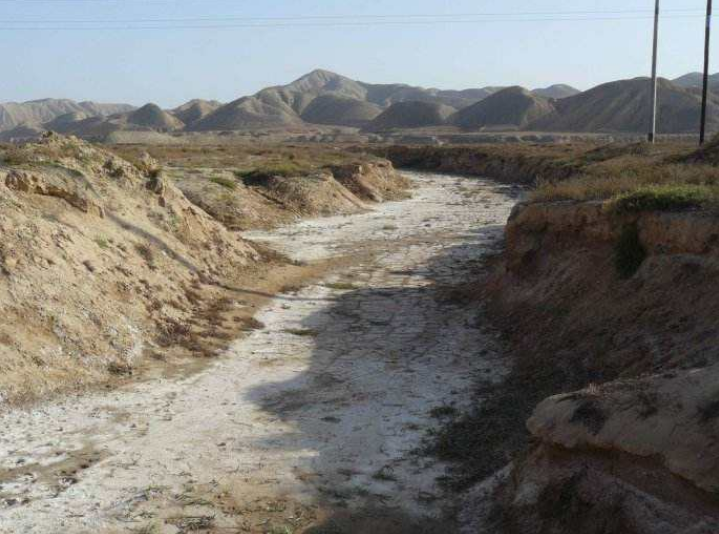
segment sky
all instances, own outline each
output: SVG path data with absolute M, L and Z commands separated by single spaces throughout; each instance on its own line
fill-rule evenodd
M 584 89 L 613 80 L 650 74 L 653 0 L 341 0 L 0 0 L 0 103 L 52 97 L 136 104 L 151 102 L 170 108 L 196 97 L 227 102 L 267 86 L 285 84 L 319 67 L 370 83 L 400 83 L 449 89 L 502 85 L 520 85 L 532 88 L 563 82 Z M 670 78 L 702 69 L 705 0 L 662 0 L 659 66 L 660 75 Z M 715 32 L 712 71 L 719 71 L 719 32 Z

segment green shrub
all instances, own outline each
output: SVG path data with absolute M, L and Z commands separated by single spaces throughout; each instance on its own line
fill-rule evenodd
M 620 277 L 625 278 L 631 278 L 638 270 L 646 258 L 647 254 L 646 250 L 642 244 L 639 235 L 638 229 L 636 224 L 626 226 L 623 230 L 615 246 L 615 267 Z
M 711 187 L 702 185 L 684 185 L 665 185 L 644 187 L 632 192 L 620 194 L 611 202 L 611 208 L 618 213 L 633 213 L 645 211 L 665 211 L 686 209 L 699 206 L 713 202 L 717 198 L 715 189 Z
M 311 171 L 311 167 L 303 166 L 293 162 L 271 162 L 264 165 L 248 171 L 235 171 L 235 175 L 241 179 L 248 179 L 275 176 L 286 177 L 302 175 L 306 174 Z

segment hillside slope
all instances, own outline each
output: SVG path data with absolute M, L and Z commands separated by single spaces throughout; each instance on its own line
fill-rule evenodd
M 445 124 L 448 118 L 457 111 L 453 108 L 442 104 L 419 101 L 395 102 L 365 127 L 367 131 L 380 131 L 404 128 L 415 128 L 435 126 L 440 126 Z
M 560 100 L 555 103 L 557 113 L 535 120 L 531 126 L 534 130 L 577 132 L 647 132 L 650 128 L 650 86 L 647 78 L 638 78 L 607 83 L 575 96 Z M 665 133 L 693 133 L 698 130 L 701 107 L 701 96 L 698 91 L 680 87 L 665 79 L 661 79 L 659 85 L 658 104 L 658 131 Z M 719 127 L 719 97 L 711 94 L 708 112 L 708 128 L 716 131 Z
M 302 120 L 309 123 L 317 124 L 362 127 L 377 117 L 382 111 L 381 107 L 373 103 L 332 94 L 316 97 L 309 105 L 305 107 L 301 115 Z
M 543 98 L 554 99 L 561 99 L 576 95 L 581 93 L 581 91 L 571 86 L 564 84 L 557 84 L 544 88 L 539 88 L 532 90 L 532 93 Z
M 502 90 L 475 104 L 459 111 L 450 119 L 452 123 L 464 129 L 473 130 L 489 127 L 506 127 L 524 129 L 537 120 L 554 113 L 555 109 L 551 102 L 546 99 L 537 96 L 522 87 L 511 87 Z
M 318 69 L 286 85 L 263 89 L 252 96 L 244 97 L 222 107 L 190 126 L 189 130 L 237 130 L 264 127 L 298 126 L 304 122 L 319 124 L 360 125 L 377 116 L 381 110 L 398 102 L 419 101 L 452 106 L 457 109 L 468 106 L 492 94 L 495 89 L 470 89 L 462 91 L 446 91 L 416 87 L 403 84 L 371 84 L 353 80 L 329 71 Z
M 9 130 L 23 124 L 31 126 L 38 126 L 43 123 L 50 121 L 60 116 L 72 113 L 86 114 L 88 116 L 107 116 L 118 113 L 123 113 L 133 110 L 133 106 L 122 104 L 103 104 L 92 102 L 77 102 L 66 99 L 45 99 L 20 103 L 11 102 L 0 104 L 0 131 Z
M 703 73 L 699 72 L 692 72 L 671 80 L 674 84 L 684 88 L 701 88 L 703 85 Z M 719 73 L 709 75 L 709 85 L 712 90 L 715 90 L 719 84 Z
M 199 99 L 194 99 L 170 111 L 170 113 L 186 125 L 190 125 L 205 117 L 220 107 L 222 104 L 216 101 L 210 101 Z
M 182 128 L 184 125 L 182 121 L 168 112 L 163 110 L 155 104 L 149 103 L 136 110 L 123 115 L 112 117 L 119 122 L 124 122 L 129 125 L 142 127 L 159 131 L 168 131 Z

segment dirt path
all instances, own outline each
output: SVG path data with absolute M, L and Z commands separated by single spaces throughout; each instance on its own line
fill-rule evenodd
M 0 413 L 0 532 L 7 533 L 191 532 L 295 532 L 338 510 L 368 510 L 416 518 L 439 517 L 449 503 L 437 482 L 446 467 L 416 452 L 427 432 L 439 424 L 443 414 L 466 407 L 472 382 L 479 376 L 497 379 L 505 370 L 492 332 L 482 326 L 480 309 L 437 298 L 445 287 L 463 282 L 489 248 L 496 246 L 513 200 L 510 189 L 480 180 L 414 174 L 418 187 L 413 200 L 387 204 L 368 214 L 308 221 L 270 233 L 251 233 L 248 237 L 264 240 L 298 260 L 310 261 L 354 253 L 364 261 L 320 283 L 277 297 L 256 316 L 266 326 L 234 344 L 225 356 L 200 374 L 181 380 L 154 380 L 106 393 L 73 398 L 38 409 Z

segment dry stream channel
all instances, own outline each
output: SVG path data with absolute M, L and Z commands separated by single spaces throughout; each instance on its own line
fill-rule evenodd
M 382 510 L 421 519 L 441 516 L 454 500 L 437 481 L 448 467 L 421 452 L 422 441 L 442 423 L 441 412 L 467 410 L 476 380 L 498 380 L 507 370 L 495 333 L 486 323 L 481 305 L 441 297 L 448 289 L 469 281 L 486 254 L 500 246 L 504 224 L 518 191 L 481 179 L 412 173 L 416 186 L 411 200 L 383 204 L 368 213 L 306 221 L 269 232 L 249 232 L 246 237 L 264 242 L 299 261 L 309 262 L 350 255 L 358 260 L 316 284 L 277 296 L 256 315 L 265 326 L 234 342 L 225 355 L 193 376 L 148 380 L 110 391 L 68 398 L 28 410 L 0 412 L 0 534 L 57 534 L 133 532 L 294 532 L 322 519 L 323 510 Z

